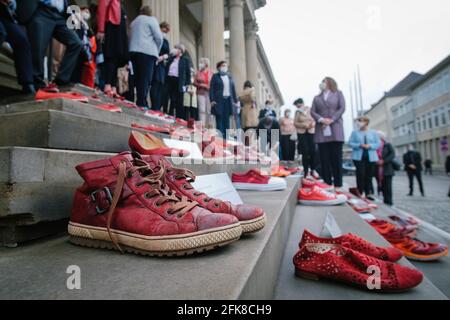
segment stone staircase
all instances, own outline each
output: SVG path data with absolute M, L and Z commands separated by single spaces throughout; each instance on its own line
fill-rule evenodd
M 123 108 L 124 114 L 111 113 L 86 104 L 64 100 L 53 100 L 44 102 L 26 101 L 0 106 L 0 245 L 16 248 L 0 248 L 0 269 L 5 276 L 0 277 L 0 299 L 209 299 L 333 299 L 337 298 L 358 299 L 446 299 L 445 295 L 428 280 L 416 290 L 400 295 L 376 295 L 333 284 L 310 282 L 294 278 L 291 260 L 303 229 L 319 232 L 323 225 L 325 208 L 297 207 L 298 178 L 288 178 L 288 187 L 286 191 L 262 193 L 238 192 L 244 202 L 261 206 L 267 213 L 267 225 L 264 230 L 219 250 L 186 258 L 152 258 L 121 254 L 104 250 L 83 248 L 71 245 L 65 232 L 75 189 L 82 182 L 74 169 L 77 164 L 104 158 L 127 149 L 131 123 L 147 124 L 154 123 L 135 110 Z M 346 206 L 332 210 L 341 230 L 357 233 L 378 244 L 387 243 Z M 217 164 L 193 163 L 184 166 L 199 175 L 248 170 L 255 164 Z M 81 268 L 81 290 L 67 290 L 67 267 L 74 265 Z M 74 90 L 90 96 L 94 91 L 78 86 Z M 168 159 L 173 162 L 179 159 Z

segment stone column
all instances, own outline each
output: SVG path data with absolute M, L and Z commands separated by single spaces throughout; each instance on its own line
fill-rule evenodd
M 172 47 L 180 42 L 180 24 L 179 9 L 179 0 L 142 0 L 142 5 L 149 5 L 153 11 L 153 15 L 157 18 L 159 22 L 167 21 L 171 26 L 171 31 L 168 36 L 168 40 L 169 40 Z
M 252 20 L 247 22 L 245 28 L 246 26 L 246 37 L 245 41 L 246 53 L 247 78 L 247 80 L 251 81 L 255 88 L 258 97 L 259 88 L 258 73 L 258 63 L 257 42 L 257 38 L 258 26 L 256 22 Z M 257 100 L 258 106 L 260 105 L 261 101 Z
M 245 40 L 244 17 L 244 0 L 229 0 L 229 18 L 230 40 L 230 61 L 231 71 L 236 81 L 236 88 L 237 92 L 241 92 L 243 88 L 243 84 L 247 79 L 246 55 L 245 50 Z
M 202 36 L 203 57 L 209 58 L 211 63 L 211 68 L 215 70 L 216 63 L 225 59 L 225 51 L 224 32 L 225 28 L 224 13 L 224 0 L 203 0 L 203 13 Z

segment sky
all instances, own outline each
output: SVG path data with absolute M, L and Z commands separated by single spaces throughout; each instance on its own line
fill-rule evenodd
M 311 105 L 313 98 L 319 91 L 318 87 L 324 76 L 330 76 L 336 79 L 347 100 L 348 109 L 345 115 L 346 131 L 348 136 L 352 128 L 350 105 L 350 85 L 359 64 L 361 72 L 363 103 L 365 109 L 369 108 L 397 83 L 413 70 L 422 74 L 426 72 L 450 54 L 450 0 L 267 0 L 267 5 L 256 12 L 259 28 L 259 33 L 285 101 L 285 105 L 290 106 L 296 98 L 302 97 L 307 105 Z

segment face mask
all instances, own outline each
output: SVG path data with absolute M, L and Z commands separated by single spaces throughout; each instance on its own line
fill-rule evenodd
M 81 15 L 83 19 L 83 20 L 87 21 L 90 20 L 91 16 L 90 12 L 84 11 L 81 13 Z
M 171 55 L 174 56 L 178 56 L 179 52 L 179 50 L 177 49 L 172 49 L 171 51 Z
M 226 67 L 221 67 L 219 70 L 221 74 L 226 74 L 228 72 L 228 68 Z
M 319 87 L 321 91 L 323 91 L 327 90 L 327 87 L 325 83 L 323 82 L 322 82 Z
M 204 70 L 206 67 L 206 65 L 201 63 L 200 65 L 199 63 L 199 68 L 200 70 Z
M 367 127 L 367 124 L 365 122 L 359 121 L 356 123 L 357 128 L 359 129 L 363 129 Z

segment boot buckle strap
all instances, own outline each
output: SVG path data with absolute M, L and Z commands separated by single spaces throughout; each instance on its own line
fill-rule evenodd
M 104 187 L 104 188 L 96 190 L 90 194 L 90 197 L 92 201 L 96 206 L 96 210 L 97 214 L 102 214 L 108 211 L 113 199 L 112 194 L 109 188 L 108 187 Z M 102 208 L 102 206 L 103 202 L 107 202 L 109 204 L 107 208 Z

